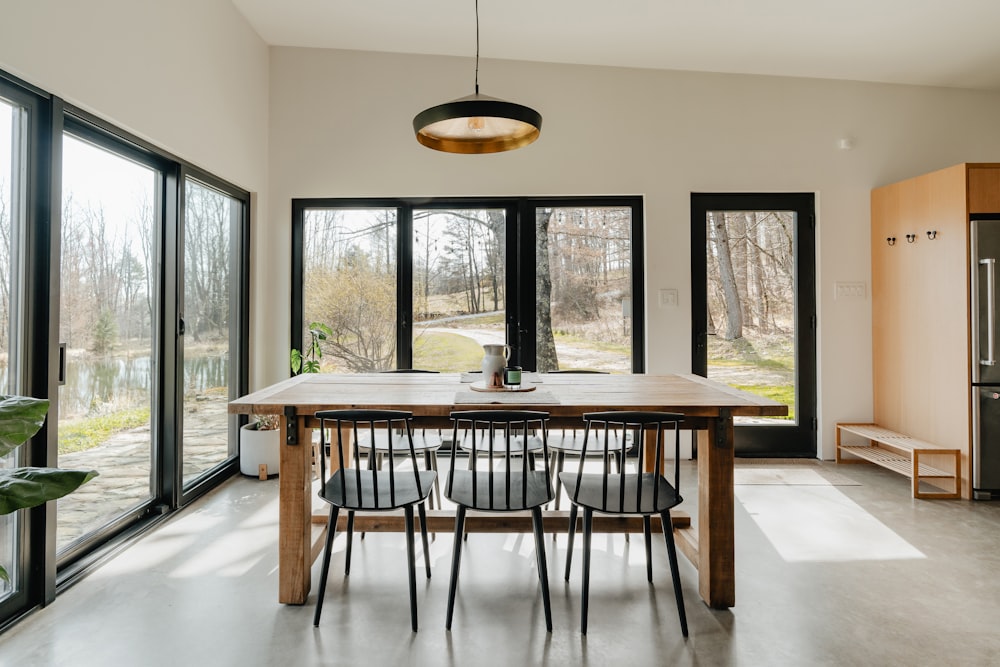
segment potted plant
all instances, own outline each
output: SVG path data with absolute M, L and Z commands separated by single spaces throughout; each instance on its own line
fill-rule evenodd
M 267 414 L 265 415 L 253 415 L 251 422 L 241 427 L 240 442 L 240 470 L 242 474 L 265 479 L 269 476 L 278 474 L 280 454 L 280 440 L 278 428 L 280 421 L 278 414 Z
M 330 326 L 319 322 L 312 322 L 309 326 L 310 341 L 303 352 L 293 348 L 290 353 L 290 365 L 293 374 L 297 375 L 301 373 L 320 373 L 321 359 L 323 355 L 321 347 L 321 343 L 332 336 L 332 330 Z
M 73 470 L 33 467 L 19 467 L 8 469 L 0 469 L 0 515 L 9 514 L 18 510 L 34 507 L 69 494 L 85 483 L 98 475 L 97 471 Z M 49 400 L 22 396 L 0 396 L 0 457 L 5 456 L 27 441 L 38 432 L 44 422 L 49 406 Z M 0 564 L 0 578 L 9 582 L 9 574 Z

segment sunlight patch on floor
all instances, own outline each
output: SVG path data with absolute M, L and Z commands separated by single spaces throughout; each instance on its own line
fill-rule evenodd
M 782 558 L 788 562 L 814 562 L 918 559 L 926 556 L 833 486 L 785 486 L 747 485 L 736 487 L 736 497 Z

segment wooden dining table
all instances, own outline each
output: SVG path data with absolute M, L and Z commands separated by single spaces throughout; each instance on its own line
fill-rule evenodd
M 411 410 L 416 428 L 449 428 L 452 410 L 513 407 L 549 412 L 551 428 L 581 428 L 583 413 L 602 410 L 658 410 L 684 413 L 684 426 L 697 432 L 697 521 L 675 521 L 678 548 L 698 569 L 700 597 L 712 608 L 727 608 L 735 605 L 734 518 L 734 416 L 786 416 L 787 406 L 695 375 L 529 374 L 522 388 L 535 387 L 535 391 L 505 394 L 470 391 L 469 378 L 458 374 L 301 374 L 229 402 L 230 414 L 280 414 L 282 440 L 279 475 L 279 603 L 305 604 L 311 587 L 311 568 L 320 540 L 312 535 L 314 523 L 322 526 L 322 518 L 313 519 L 312 430 L 320 425 L 314 416 L 318 410 L 356 408 Z

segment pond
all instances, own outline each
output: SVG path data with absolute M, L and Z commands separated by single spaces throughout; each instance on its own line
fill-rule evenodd
M 117 356 L 98 357 L 90 355 L 83 357 L 70 357 L 67 361 L 66 382 L 59 390 L 60 419 L 72 419 L 131 407 L 150 406 L 153 363 L 150 356 L 121 357 Z M 183 388 L 185 396 L 197 395 L 213 390 L 225 395 L 228 384 L 229 368 L 228 352 L 223 351 L 190 356 L 184 360 Z M 7 369 L 5 365 L 0 368 L 0 386 L 6 385 Z

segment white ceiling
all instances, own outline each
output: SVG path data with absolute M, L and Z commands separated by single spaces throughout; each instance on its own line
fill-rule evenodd
M 544 62 L 823 78 L 1000 90 L 1000 0 L 480 0 L 480 57 Z M 475 56 L 475 0 L 231 0 L 266 42 L 275 45 L 462 56 Z

